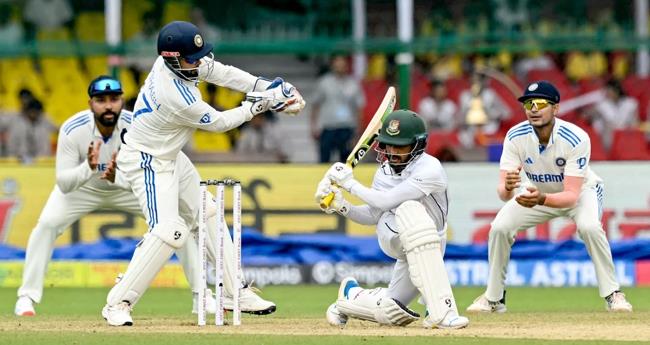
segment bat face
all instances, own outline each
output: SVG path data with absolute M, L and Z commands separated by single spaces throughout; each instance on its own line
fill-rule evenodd
M 355 146 L 346 160 L 345 162 L 353 168 L 364 158 L 372 146 L 376 137 L 377 137 L 382 125 L 383 119 L 393 111 L 396 103 L 396 93 L 394 87 L 389 87 L 389 88 L 376 112 L 361 136 L 358 143 Z

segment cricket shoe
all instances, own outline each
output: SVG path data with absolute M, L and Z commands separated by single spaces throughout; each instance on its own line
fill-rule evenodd
M 34 316 L 36 315 L 34 307 L 34 302 L 30 297 L 23 295 L 18 298 L 15 307 L 14 313 L 18 316 Z
M 341 328 L 345 326 L 348 320 L 348 316 L 344 314 L 343 314 L 338 310 L 336 302 L 331 304 L 328 308 L 326 312 L 326 318 L 329 324 L 333 326 L 341 327 Z
M 131 312 L 131 305 L 127 302 L 123 301 L 114 306 L 105 305 L 105 306 L 102 310 L 102 314 L 103 318 L 107 321 L 109 325 L 114 326 L 133 326 L 133 321 L 130 314 Z
M 507 310 L 505 303 L 505 290 L 502 300 L 496 302 L 490 301 L 487 298 L 484 293 L 473 301 L 473 303 L 465 310 L 468 312 L 496 313 L 505 313 Z
M 606 302 L 606 307 L 607 311 L 614 312 L 632 312 L 633 308 L 631 304 L 626 300 L 625 294 L 619 291 L 616 291 L 611 294 L 605 298 Z
M 207 289 L 206 298 L 206 309 L 207 313 L 211 314 L 215 314 L 216 312 L 216 301 L 215 296 L 210 289 Z M 199 297 L 197 292 L 193 292 L 193 304 L 192 311 L 193 315 L 198 313 Z
M 433 322 L 429 314 L 423 321 L 423 327 L 429 329 L 429 328 L 450 329 L 459 329 L 467 327 L 469 323 L 469 319 L 463 316 L 455 315 L 448 313 L 446 317 L 441 321 L 435 324 Z
M 239 302 L 240 300 L 240 308 L 241 312 L 257 315 L 267 315 L 276 311 L 276 306 L 273 302 L 265 300 L 258 295 L 259 289 L 252 287 L 251 284 L 246 284 L 240 291 Z M 226 295 L 224 301 L 224 309 L 231 311 L 233 310 L 233 297 Z

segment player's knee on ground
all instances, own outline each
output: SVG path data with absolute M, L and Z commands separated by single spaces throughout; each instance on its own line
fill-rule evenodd
M 151 234 L 159 238 L 164 242 L 176 249 L 182 248 L 189 235 L 189 229 L 186 223 L 179 217 L 175 217 L 177 218 L 165 219 L 155 225 L 151 232 Z

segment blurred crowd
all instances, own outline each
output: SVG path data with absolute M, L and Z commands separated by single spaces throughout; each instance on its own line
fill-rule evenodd
M 446 161 L 484 160 L 495 158 L 483 153 L 501 142 L 508 128 L 526 118 L 516 98 L 529 81 L 544 79 L 554 82 L 562 94 L 561 116 L 585 129 L 592 137 L 592 159 L 650 159 L 647 122 L 650 102 L 650 78 L 635 76 L 635 52 L 627 50 L 584 48 L 577 50 L 567 43 L 563 48 L 547 49 L 538 38 L 569 33 L 597 34 L 601 37 L 615 37 L 633 29 L 633 5 L 610 0 L 566 2 L 550 1 L 542 3 L 525 0 L 472 1 L 415 1 L 415 26 L 417 39 L 455 40 L 464 35 L 469 38 L 464 44 L 485 44 L 492 48 L 479 53 L 466 47 L 449 47 L 442 51 L 417 51 L 415 62 L 411 69 L 411 108 L 425 118 L 430 131 L 428 152 Z M 86 107 L 85 84 L 97 75 L 106 73 L 107 56 L 86 56 L 77 49 L 74 58 L 57 59 L 33 49 L 28 57 L 0 59 L 0 155 L 30 162 L 39 157 L 53 155 L 57 128 L 67 117 Z M 398 85 L 393 54 L 374 53 L 367 56 L 363 78 L 353 77 L 351 58 L 343 54 L 309 57 L 320 73 L 311 76 L 304 127 L 316 146 L 314 161 L 327 162 L 344 159 L 369 121 L 389 85 Z M 208 41 L 216 42 L 243 24 L 231 18 L 222 22 L 215 21 L 210 1 L 149 1 L 123 3 L 123 35 L 128 54 L 121 58 L 119 77 L 125 87 L 126 108 L 132 107 L 139 88 L 155 58 L 155 40 L 159 27 L 170 18 L 181 17 L 197 24 Z M 50 40 L 74 42 L 104 41 L 103 1 L 51 0 L 5 1 L 0 1 L 0 46 L 9 47 Z M 224 152 L 266 161 L 289 162 L 291 153 L 282 140 L 293 134 L 278 126 L 277 115 L 270 113 L 238 129 L 225 134 L 198 133 L 187 149 L 196 153 Z M 394 36 L 396 22 L 381 15 L 394 10 L 394 2 L 367 2 L 368 35 L 372 37 Z M 243 95 L 203 83 L 201 87 L 206 99 L 217 109 L 227 109 L 238 105 Z M 300 11 L 329 11 L 347 1 L 336 1 L 327 6 L 314 1 L 302 1 L 291 9 L 276 6 L 275 11 L 291 11 L 289 19 L 301 15 Z M 246 1 L 256 8 L 256 13 L 272 13 L 256 2 Z M 511 48 L 525 36 L 527 49 Z M 323 28 L 348 24 L 319 21 Z M 349 13 L 338 17 L 342 21 L 350 21 Z M 473 120 L 476 115 L 483 119 L 478 124 Z

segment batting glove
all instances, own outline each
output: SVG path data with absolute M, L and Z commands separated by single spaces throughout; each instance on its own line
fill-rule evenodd
M 346 190 L 346 191 L 350 192 L 353 185 L 357 183 L 354 179 L 353 175 L 352 168 L 347 165 L 343 163 L 337 162 L 332 165 L 326 174 L 326 176 L 330 181 Z
M 335 212 L 343 216 L 347 216 L 350 210 L 351 204 L 343 197 L 342 193 L 339 188 L 332 187 L 330 191 L 334 193 L 334 197 L 328 208 L 322 209 L 325 213 L 329 214 L 333 214 Z
M 331 193 L 332 191 L 332 182 L 326 177 L 324 177 L 319 183 L 315 194 L 315 198 L 316 202 L 320 204 L 321 200 Z

